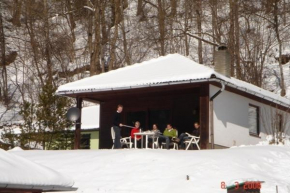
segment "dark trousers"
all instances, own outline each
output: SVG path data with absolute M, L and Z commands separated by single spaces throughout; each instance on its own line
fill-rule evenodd
M 166 144 L 166 149 L 169 149 L 170 142 L 170 138 L 168 136 L 160 135 L 159 138 L 160 142 L 164 142 L 165 140 Z
M 113 126 L 114 131 L 115 133 L 114 148 L 115 149 L 121 149 L 121 144 L 120 140 L 121 136 L 121 128 L 117 126 Z
M 189 139 L 188 135 L 184 133 L 183 133 L 179 136 L 180 142 L 179 140 L 179 144 L 182 148 L 186 148 L 185 147 L 184 141 L 188 139 Z

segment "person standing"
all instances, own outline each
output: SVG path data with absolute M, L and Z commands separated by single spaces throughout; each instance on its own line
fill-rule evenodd
M 121 148 L 121 144 L 120 140 L 121 136 L 121 128 L 123 125 L 121 122 L 121 114 L 123 110 L 123 106 L 119 104 L 117 107 L 117 111 L 114 113 L 113 118 L 113 128 L 115 133 L 114 148 L 115 149 L 119 149 Z

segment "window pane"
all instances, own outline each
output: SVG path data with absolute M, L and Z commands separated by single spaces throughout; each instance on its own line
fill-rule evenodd
M 249 132 L 254 134 L 258 134 L 259 130 L 258 132 L 258 109 L 257 107 L 249 106 L 249 114 L 248 112 L 249 118 Z
M 276 122 L 277 124 L 276 128 L 277 126 L 277 131 L 280 132 L 282 132 L 283 122 L 282 115 L 281 114 L 277 114 Z
M 83 149 L 90 149 L 90 143 L 91 135 L 89 134 L 82 134 L 81 137 L 81 141 L 80 148 Z

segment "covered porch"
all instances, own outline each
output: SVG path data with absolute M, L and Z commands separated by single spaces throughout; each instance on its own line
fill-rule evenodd
M 160 131 L 163 132 L 167 124 L 170 123 L 178 130 L 178 134 L 192 131 L 194 122 L 199 122 L 201 126 L 201 136 L 200 145 L 201 149 L 205 149 L 209 147 L 209 82 L 198 83 L 176 84 L 169 84 L 161 86 L 154 86 L 142 88 L 135 88 L 120 90 L 98 92 L 68 94 L 68 96 L 76 98 L 80 101 L 85 100 L 100 103 L 100 141 L 99 145 L 100 149 L 110 149 L 112 146 L 111 130 L 112 122 L 112 116 L 115 111 L 118 104 L 122 104 L 124 108 L 122 115 L 123 124 L 132 125 L 133 127 L 135 121 L 139 121 L 143 130 L 151 129 L 153 124 L 157 124 Z M 130 136 L 131 128 L 122 128 L 122 137 Z

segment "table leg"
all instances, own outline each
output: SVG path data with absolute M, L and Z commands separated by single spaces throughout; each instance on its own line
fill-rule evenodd
M 148 148 L 148 135 L 146 135 L 146 143 L 145 146 L 147 150 Z
M 156 137 L 152 136 L 152 149 L 154 149 L 154 138 Z
M 137 148 L 137 144 L 136 135 L 134 138 L 134 146 L 136 150 Z
M 143 136 L 145 135 L 141 135 L 141 149 L 143 149 Z

